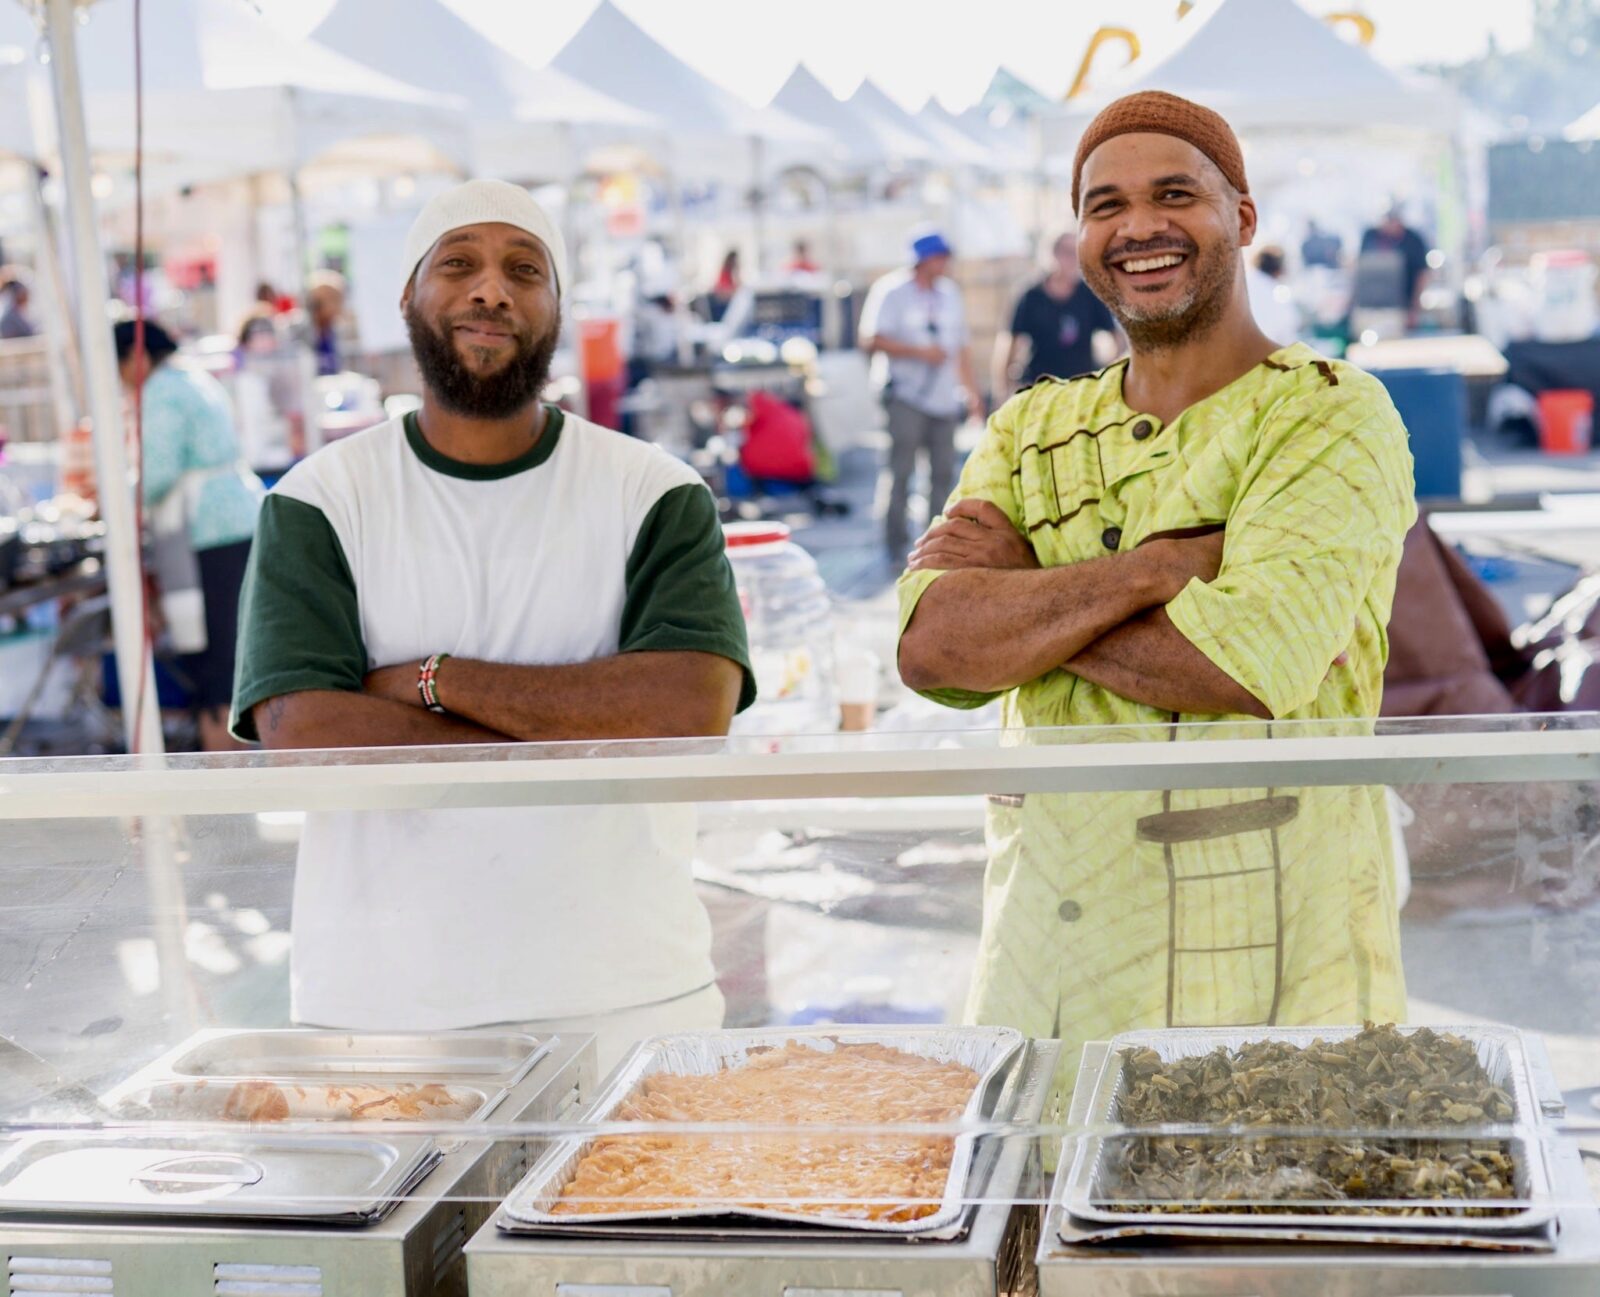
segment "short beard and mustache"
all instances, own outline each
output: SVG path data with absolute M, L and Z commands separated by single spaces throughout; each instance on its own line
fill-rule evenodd
M 472 310 L 442 321 L 443 331 L 423 319 L 409 302 L 403 312 L 408 334 L 423 381 L 439 405 L 454 416 L 484 420 L 503 419 L 516 415 L 538 399 L 547 382 L 560 331 L 559 319 L 544 338 L 535 339 L 531 331 L 513 324 L 507 317 L 487 310 Z M 485 376 L 475 373 L 465 365 L 454 341 L 454 327 L 467 323 L 486 323 L 511 331 L 515 345 L 514 354 L 499 370 Z
M 1082 261 L 1081 275 L 1118 321 L 1134 349 L 1147 352 L 1173 348 L 1207 334 L 1223 316 L 1233 292 L 1239 259 L 1239 247 L 1230 240 L 1218 241 L 1203 250 L 1188 240 L 1159 239 L 1139 244 L 1123 244 L 1115 250 L 1119 257 L 1129 252 L 1155 255 L 1166 252 L 1186 253 L 1195 266 L 1189 289 L 1176 304 L 1144 308 L 1136 294 L 1122 295 L 1115 272 L 1103 259 Z

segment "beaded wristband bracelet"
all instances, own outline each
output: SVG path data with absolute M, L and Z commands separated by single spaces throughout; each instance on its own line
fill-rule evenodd
M 437 671 L 441 663 L 450 656 L 447 652 L 432 655 L 423 661 L 419 672 L 418 689 L 423 705 L 431 712 L 438 714 L 445 714 L 447 709 L 439 703 L 436 688 Z

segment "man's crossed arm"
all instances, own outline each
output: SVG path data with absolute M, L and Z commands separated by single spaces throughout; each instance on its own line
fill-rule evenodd
M 252 713 L 263 742 L 269 749 L 470 744 L 586 739 L 667 738 L 726 734 L 738 702 L 742 675 L 738 664 L 717 654 L 691 651 L 637 651 L 572 665 L 530 667 L 449 657 L 440 666 L 435 683 L 437 699 L 449 712 L 442 715 L 425 709 L 417 685 L 421 662 L 396 664 L 368 673 L 362 692 L 311 690 L 281 695 L 256 705 Z
M 1222 559 L 1223 532 L 1188 538 L 1152 539 L 1129 552 L 1053 568 L 1040 568 L 1031 546 L 1000 509 L 985 500 L 963 500 L 951 508 L 946 522 L 928 531 L 912 554 L 910 569 L 947 572 L 925 591 L 901 639 L 898 659 L 903 680 L 914 689 L 956 688 L 985 693 L 1010 689 L 1060 667 L 1130 699 L 1177 713 L 1271 716 L 1266 706 L 1190 643 L 1173 625 L 1163 608 L 1194 579 L 1213 581 Z

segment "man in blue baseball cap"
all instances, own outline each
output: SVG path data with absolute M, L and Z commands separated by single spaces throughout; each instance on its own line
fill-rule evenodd
M 929 518 L 939 511 L 954 484 L 954 431 L 964 412 L 977 421 L 984 415 L 969 352 L 969 332 L 960 288 L 946 274 L 953 252 L 941 231 L 927 229 L 915 233 L 911 245 L 913 264 L 874 283 L 863 309 L 860 329 L 863 347 L 874 357 L 875 376 L 883 388 L 890 438 L 891 493 L 885 523 L 886 540 L 892 556 L 903 557 L 908 545 L 907 511 L 909 486 L 919 452 L 925 453 L 929 468 Z

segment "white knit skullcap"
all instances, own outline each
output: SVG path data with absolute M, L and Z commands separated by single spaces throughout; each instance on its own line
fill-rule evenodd
M 567 280 L 566 252 L 562 235 L 552 220 L 524 189 L 503 181 L 482 179 L 465 182 L 432 198 L 420 212 L 407 235 L 404 252 L 404 284 L 409 282 L 423 258 L 444 235 L 463 227 L 486 223 L 503 223 L 524 230 L 545 245 L 551 260 L 557 300 L 561 299 Z

